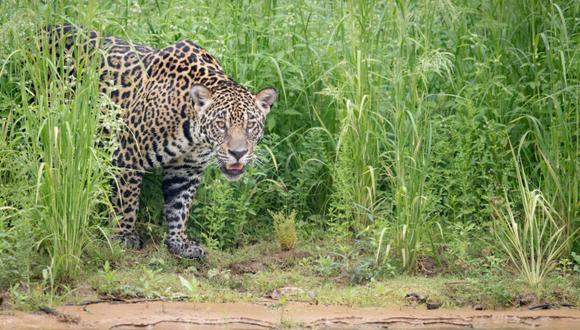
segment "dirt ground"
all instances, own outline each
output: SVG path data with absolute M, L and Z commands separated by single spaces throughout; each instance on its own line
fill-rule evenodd
M 37 313 L 7 312 L 0 314 L 0 329 L 7 329 L 156 329 L 208 329 L 212 328 L 245 329 L 298 328 L 330 328 L 334 329 L 379 328 L 399 329 L 406 328 L 450 329 L 470 328 L 485 329 L 539 328 L 550 329 L 580 329 L 580 310 L 567 308 L 531 311 L 526 309 L 516 310 L 475 311 L 470 309 L 432 310 L 418 307 L 354 308 L 343 306 L 327 306 L 293 302 L 281 305 L 279 301 L 265 300 L 258 303 L 203 303 L 148 301 L 115 303 L 98 303 L 70 306 L 63 306 Z

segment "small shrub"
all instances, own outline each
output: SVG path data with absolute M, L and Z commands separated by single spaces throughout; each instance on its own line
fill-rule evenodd
M 232 185 L 214 171 L 208 174 L 214 175 L 213 179 L 208 181 L 200 190 L 198 197 L 194 201 L 194 209 L 190 217 L 195 220 L 205 244 L 209 248 L 213 250 L 220 250 L 233 247 L 243 241 L 244 233 L 248 220 L 248 215 L 253 212 L 248 201 L 250 194 L 243 190 L 246 185 L 242 182 L 237 188 Z M 191 235 L 198 234 L 193 229 Z
M 285 251 L 292 250 L 295 246 L 297 242 L 296 226 L 295 223 L 296 212 L 293 210 L 289 215 L 285 215 L 280 212 L 276 213 L 271 213 L 271 217 L 272 216 L 277 239 L 281 249 Z

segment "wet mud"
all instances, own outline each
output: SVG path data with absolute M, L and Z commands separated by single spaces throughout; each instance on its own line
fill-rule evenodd
M 13 312 L 1 312 L 0 317 L 0 329 L 174 329 L 214 329 L 218 328 L 237 329 L 308 328 L 345 329 L 385 328 L 394 329 L 521 329 L 529 328 L 540 329 L 580 329 L 580 313 L 579 309 L 565 308 L 550 310 L 538 310 L 518 309 L 487 311 L 479 311 L 468 309 L 450 309 L 430 310 L 398 306 L 378 308 L 353 308 L 345 306 L 326 306 L 292 302 L 282 305 L 275 301 L 267 300 L 260 303 L 199 303 L 154 301 L 150 302 L 120 303 L 106 302 L 75 306 L 63 306 L 35 313 Z

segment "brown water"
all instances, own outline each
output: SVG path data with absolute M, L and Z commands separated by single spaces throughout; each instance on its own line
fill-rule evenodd
M 467 309 L 456 309 L 426 310 L 421 307 L 414 308 L 397 306 L 381 308 L 352 308 L 344 306 L 325 306 L 291 302 L 282 308 L 273 301 L 265 301 L 261 303 L 224 303 L 154 302 L 124 303 L 119 304 L 103 303 L 80 306 L 64 306 L 56 308 L 57 315 L 50 315 L 43 313 L 3 312 L 0 316 L 0 329 L 166 329 L 263 329 L 285 327 L 299 328 L 358 329 L 364 328 L 415 329 L 508 329 L 536 328 L 545 329 L 580 329 L 580 311 L 576 309 L 563 309 L 532 311 L 526 310 L 478 311 Z

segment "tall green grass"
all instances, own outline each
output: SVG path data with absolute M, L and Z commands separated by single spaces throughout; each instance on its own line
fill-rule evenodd
M 0 249 L 8 252 L 26 230 L 48 258 L 34 258 L 38 250 L 27 252 L 32 274 L 52 263 L 66 279 L 82 271 L 83 249 L 99 232 L 96 224 L 104 224 L 106 197 L 107 150 L 96 148 L 101 107 L 110 108 L 96 90 L 96 70 L 90 65 L 82 66 L 74 89 L 46 76 L 63 65 L 29 43 L 43 24 L 68 21 L 137 42 L 160 48 L 182 39 L 192 39 L 217 56 L 228 74 L 253 90 L 272 84 L 279 90 L 279 101 L 267 119 L 265 137 L 257 151 L 262 157 L 239 184 L 225 183 L 218 170 L 208 170 L 192 210 L 190 234 L 214 248 L 226 249 L 272 237 L 271 212 L 296 211 L 296 225 L 302 238 L 336 240 L 341 248 L 354 249 L 352 242 L 372 242 L 373 248 L 359 252 L 375 258 L 378 268 L 382 260 L 409 272 L 416 272 L 419 256 L 444 258 L 454 231 L 445 229 L 460 227 L 478 228 L 474 245 L 490 245 L 502 254 L 489 229 L 493 222 L 493 204 L 506 191 L 519 191 L 517 167 L 526 172 L 530 190 L 540 189 L 546 203 L 566 227 L 562 234 L 574 242 L 579 223 L 578 188 L 580 118 L 578 112 L 579 79 L 577 18 L 580 11 L 578 1 L 523 0 L 519 1 L 382 1 L 378 0 L 312 1 L 301 0 L 208 2 L 170 1 L 75 1 L 42 2 L 3 1 L 0 5 L 0 54 L 3 69 L 0 75 L 0 202 L 0 235 L 7 237 Z M 159 176 L 154 173 L 145 180 L 139 226 L 161 242 L 165 231 L 160 207 Z M 509 143 L 527 134 L 519 165 L 513 162 Z M 524 210 L 519 196 L 512 203 L 515 214 Z M 6 260 L 15 260 L 14 253 L 2 252 Z M 570 242 L 564 252 L 579 248 Z
M 521 142 L 517 152 L 512 150 L 517 174 L 517 187 L 520 195 L 518 199 L 521 203 L 521 211 L 516 211 L 513 205 L 513 200 L 505 190 L 504 199 L 500 204 L 494 206 L 496 219 L 495 224 L 495 234 L 501 246 L 509 257 L 511 262 L 531 286 L 537 287 L 546 279 L 547 275 L 557 267 L 559 258 L 565 255 L 571 241 L 579 230 L 568 233 L 568 222 L 556 210 L 539 189 L 530 189 L 528 178 L 521 162 L 520 151 L 522 143 Z
M 111 172 L 109 138 L 100 134 L 102 126 L 109 117 L 105 115 L 108 102 L 99 92 L 99 55 L 80 51 L 81 45 L 69 56 L 65 56 L 63 46 L 50 47 L 48 35 L 42 32 L 44 25 L 33 25 L 26 21 L 14 27 L 9 28 L 11 45 L 17 50 L 4 64 L 3 69 L 12 74 L 7 80 L 4 91 L 15 93 L 4 128 L 6 133 L 13 136 L 10 147 L 24 153 L 29 163 L 25 169 L 4 165 L 7 176 L 23 175 L 26 179 L 13 181 L 18 184 L 30 185 L 29 195 L 8 197 L 7 205 L 16 205 L 24 208 L 18 211 L 26 218 L 7 218 L 15 230 L 26 223 L 34 229 L 25 237 L 30 244 L 26 249 L 39 257 L 32 255 L 25 261 L 34 265 L 38 262 L 43 269 L 43 275 L 54 290 L 56 285 L 76 278 L 80 273 L 86 248 L 96 239 L 108 230 L 97 230 L 103 219 L 108 219 L 108 182 Z M 3 161 L 17 161 L 23 155 L 7 154 Z M 72 76 L 68 74 L 71 67 L 78 68 Z M 10 120 L 12 116 L 18 116 L 18 120 Z M 22 187 L 13 187 L 15 193 Z
M 94 226 L 100 215 L 98 210 L 99 204 L 106 200 L 106 186 L 109 160 L 106 153 L 97 148 L 98 142 L 105 139 L 98 136 L 101 113 L 104 104 L 98 92 L 99 74 L 96 69 L 99 64 L 97 58 L 90 60 L 88 53 L 82 54 L 79 47 L 70 61 L 74 67 L 79 68 L 75 77 L 67 77 L 67 58 L 61 54 L 60 61 L 47 46 L 46 39 L 41 36 L 43 52 L 33 48 L 28 50 L 21 87 L 29 84 L 33 94 L 23 91 L 23 111 L 33 152 L 38 156 L 36 193 L 34 197 L 35 204 L 39 206 L 36 216 L 39 228 L 42 234 L 38 243 L 41 248 L 46 250 L 50 258 L 51 275 L 58 281 L 74 278 L 80 273 L 81 257 L 86 247 L 95 236 Z M 34 102 L 25 97 L 34 97 Z M 61 48 L 53 52 L 64 52 Z

